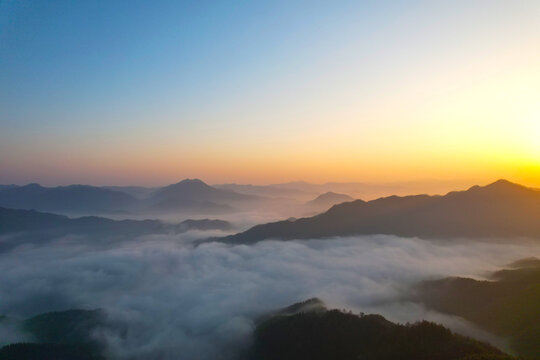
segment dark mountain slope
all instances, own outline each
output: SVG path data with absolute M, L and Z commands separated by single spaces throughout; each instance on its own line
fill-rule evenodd
M 45 359 L 58 360 L 70 360 L 81 359 L 104 360 L 105 344 L 103 340 L 93 336 L 99 329 L 113 329 L 121 333 L 122 329 L 108 322 L 106 315 L 102 310 L 76 310 L 46 313 L 24 320 L 21 325 L 22 330 L 33 338 L 34 343 L 21 343 L 8 345 L 0 349 L 0 360 L 41 360 Z
M 487 356 L 483 359 L 511 359 L 497 349 L 487 344 L 455 334 L 442 326 L 424 321 L 410 325 L 397 325 L 378 315 L 356 315 L 335 310 L 328 310 L 318 301 L 311 300 L 304 303 L 298 304 L 261 321 L 256 327 L 252 349 L 246 359 L 269 360 L 324 360 L 329 359 L 338 360 L 361 359 L 394 360 L 453 360 L 463 359 L 469 356 Z
M 50 344 L 22 343 L 18 343 L 16 344 L 11 344 L 0 348 L 0 360 L 106 360 L 103 356 L 90 351 L 85 347 L 74 345 Z
M 164 232 L 168 226 L 157 220 L 114 220 L 106 218 L 90 216 L 77 218 L 70 218 L 66 216 L 47 213 L 31 210 L 8 209 L 0 207 L 0 234 L 6 234 L 18 232 L 37 231 L 41 232 L 55 229 L 62 232 L 69 233 L 102 233 L 109 232 L 141 234 L 148 233 Z
M 417 297 L 428 306 L 438 311 L 460 316 L 497 335 L 509 338 L 511 346 L 518 354 L 540 358 L 540 259 L 528 258 L 512 264 L 506 269 L 493 273 L 488 281 L 482 281 L 466 278 L 449 278 L 425 282 L 419 285 L 417 289 Z
M 465 191 L 453 192 L 443 196 L 418 195 L 402 197 L 392 196 L 367 202 L 360 200 L 336 205 L 326 212 L 313 217 L 299 219 L 295 221 L 283 221 L 256 226 L 242 233 L 222 238 L 219 240 L 232 243 L 251 243 L 266 239 L 294 239 L 317 238 L 366 234 L 387 234 L 433 238 L 469 237 L 474 238 L 501 237 L 540 237 L 540 192 L 504 180 L 500 180 L 484 187 L 475 186 Z
M 0 252 L 6 251 L 23 244 L 39 244 L 67 235 L 88 235 L 93 236 L 94 241 L 108 241 L 112 237 L 130 237 L 148 234 L 175 233 L 175 225 L 169 225 L 156 220 L 113 220 L 101 217 L 90 216 L 77 218 L 70 218 L 66 216 L 40 212 L 33 210 L 8 209 L 0 207 Z
M 320 300 L 312 299 L 301 303 L 295 304 L 265 317 L 258 321 L 254 334 L 252 346 L 240 359 L 255 360 L 328 360 L 370 359 L 385 360 L 463 360 L 468 359 L 501 360 L 513 359 L 490 345 L 455 334 L 442 326 L 427 322 L 421 322 L 410 325 L 397 325 L 378 315 L 356 315 L 335 310 L 328 310 Z M 0 349 L 0 359 L 20 360 L 47 359 L 102 359 L 107 345 L 104 337 L 94 336 L 105 332 L 114 337 L 122 338 L 129 330 L 125 325 L 111 321 L 102 310 L 69 310 L 60 312 L 45 313 L 26 320 L 22 322 L 22 329 L 35 339 L 35 343 L 28 344 L 11 344 Z
M 60 344 L 85 346 L 96 350 L 104 346 L 92 336 L 92 334 L 98 327 L 104 327 L 106 323 L 106 314 L 100 310 L 84 310 L 75 309 L 58 312 L 44 313 L 25 320 L 22 325 L 23 330 L 32 335 L 36 342 L 41 343 Z

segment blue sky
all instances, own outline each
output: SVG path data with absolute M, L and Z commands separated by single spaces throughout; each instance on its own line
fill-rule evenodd
M 459 112 L 456 127 L 448 128 L 444 115 L 476 97 L 470 94 L 456 106 L 443 98 L 474 85 L 489 87 L 489 79 L 512 70 L 497 86 L 511 82 L 510 97 L 521 93 L 526 75 L 513 74 L 516 68 L 534 72 L 537 52 L 539 4 L 533 1 L 456 1 L 448 2 L 388 1 L 4 1 L 0 2 L 0 150 L 1 182 L 41 181 L 46 183 L 85 182 L 119 182 L 156 183 L 189 176 L 203 177 L 215 180 L 287 180 L 287 176 L 318 180 L 362 180 L 363 173 L 345 169 L 338 172 L 330 165 L 337 162 L 347 168 L 371 165 L 365 158 L 380 157 L 380 163 L 387 167 L 400 160 L 401 149 L 387 150 L 404 141 L 402 128 L 422 129 L 423 137 L 411 139 L 411 166 L 424 171 L 454 150 L 453 145 L 440 149 L 438 158 L 422 157 L 421 149 L 427 147 L 439 128 L 456 137 L 468 121 Z M 489 125 L 497 130 L 486 150 L 508 132 L 504 125 L 510 118 L 493 119 L 480 98 L 478 107 L 467 112 L 477 114 L 477 136 Z M 500 109 L 495 112 L 517 112 L 528 118 L 535 91 L 529 89 L 526 101 L 516 110 Z M 365 174 L 369 179 L 410 178 L 410 174 L 375 172 Z M 417 114 L 425 112 L 422 106 L 445 101 L 428 121 Z M 426 176 L 449 176 L 441 171 L 427 171 Z M 263 168 L 248 172 L 244 170 L 257 164 Z M 473 139 L 464 140 L 463 154 Z M 508 147 L 520 139 L 509 139 Z M 299 172 L 287 175 L 294 168 Z

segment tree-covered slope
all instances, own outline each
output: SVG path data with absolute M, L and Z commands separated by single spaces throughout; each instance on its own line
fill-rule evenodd
M 454 333 L 440 325 L 424 321 L 413 324 L 401 325 L 393 323 L 378 315 L 357 315 L 337 310 L 328 310 L 321 305 L 315 306 L 312 300 L 295 306 L 297 310 L 291 311 L 292 307 L 262 320 L 255 329 L 253 346 L 247 358 L 251 360 L 325 360 L 329 359 L 338 360 L 360 359 L 373 360 L 453 360 L 464 359 L 473 356 L 485 356 L 477 359 L 511 359 L 493 346 Z
M 525 259 L 510 265 L 507 269 L 493 273 L 488 280 L 482 281 L 466 278 L 449 278 L 422 283 L 418 288 L 418 297 L 428 306 L 439 311 L 460 316 L 497 335 L 509 338 L 511 348 L 521 355 L 540 358 L 540 259 Z
M 105 348 L 105 343 L 96 336 L 100 328 L 112 326 L 107 321 L 105 313 L 100 310 L 69 310 L 67 311 L 46 313 L 24 320 L 20 327 L 34 342 L 28 343 L 18 343 L 5 346 L 0 349 L 0 360 L 99 360 L 104 359 L 103 353 Z

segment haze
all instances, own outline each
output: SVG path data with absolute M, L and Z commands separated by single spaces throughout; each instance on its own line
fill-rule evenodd
M 48 1 L 0 0 L 0 360 L 427 360 L 540 360 L 540 0 L 255 1 L 139 0 Z

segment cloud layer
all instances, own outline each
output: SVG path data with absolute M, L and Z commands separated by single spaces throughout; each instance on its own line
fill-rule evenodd
M 403 322 L 426 318 L 443 322 L 457 330 L 472 331 L 459 321 L 426 311 L 421 306 L 400 301 L 408 286 L 420 280 L 450 275 L 480 276 L 520 257 L 540 255 L 540 246 L 528 243 L 511 244 L 458 241 L 450 243 L 384 236 L 368 236 L 323 240 L 281 242 L 265 241 L 252 246 L 209 243 L 194 247 L 189 241 L 194 234 L 187 235 L 143 237 L 106 246 L 92 246 L 96 239 L 64 239 L 39 247 L 24 247 L 0 255 L 0 291 L 2 295 L 0 313 L 22 318 L 44 312 L 74 308 L 103 308 L 115 320 L 127 325 L 128 333 L 121 337 L 112 330 L 101 334 L 107 341 L 110 354 L 117 358 L 145 358 L 176 359 L 182 353 L 182 358 L 199 359 L 233 359 L 249 342 L 255 319 L 263 313 L 314 296 L 320 297 L 330 306 L 358 311 L 382 313 L 391 320 Z

